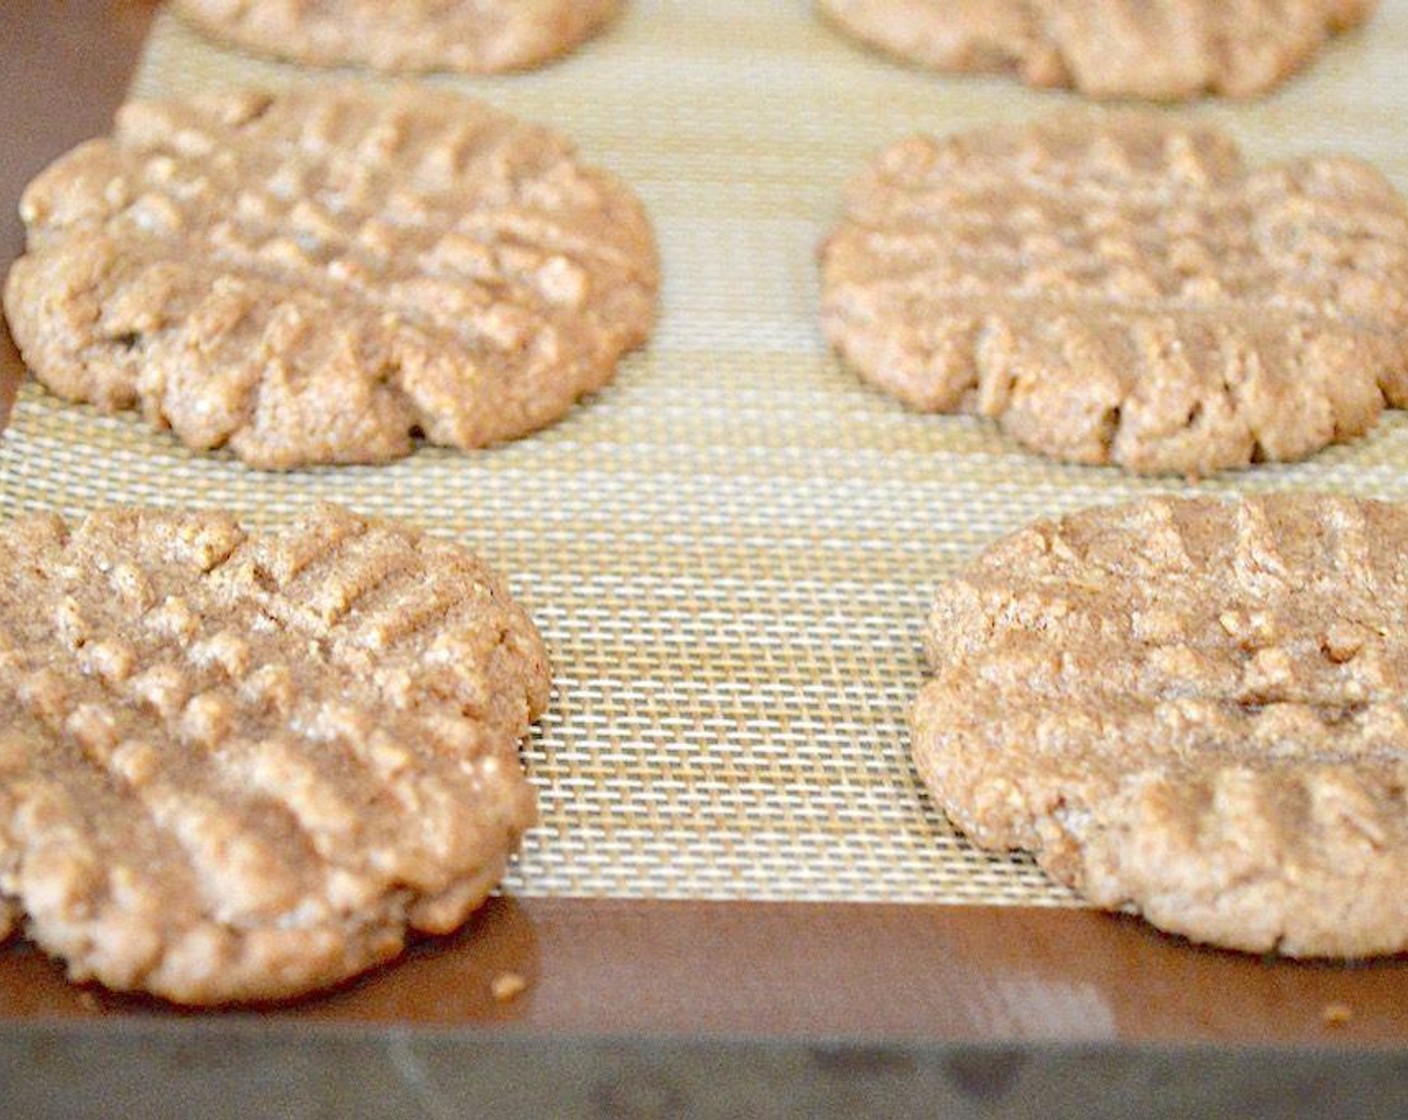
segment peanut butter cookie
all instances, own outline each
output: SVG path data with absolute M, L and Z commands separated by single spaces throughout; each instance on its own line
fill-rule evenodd
M 1384 407 L 1408 404 L 1408 207 L 1382 174 L 1358 160 L 1327 156 L 1248 171 L 1233 140 L 1215 131 L 1147 114 L 1060 114 L 1027 127 L 998 128 L 942 139 L 916 137 L 890 148 L 851 186 L 844 221 L 822 248 L 824 330 L 834 346 L 864 377 L 924 411 L 974 413 L 995 418 L 1018 442 L 1052 457 L 1082 463 L 1115 463 L 1135 472 L 1203 474 L 1265 460 L 1294 460 L 1369 430 Z
M 1162 929 L 1225 947 L 1302 956 L 1351 957 L 1398 953 L 1408 941 L 1408 639 L 1401 622 L 1408 610 L 1408 506 L 1310 495 L 1278 495 L 1226 503 L 1208 499 L 1154 500 L 1037 523 L 996 543 L 941 589 L 925 635 L 933 674 L 913 709 L 914 756 L 923 780 L 954 823 L 982 848 L 1032 850 L 1043 868 L 1105 908 L 1134 910 Z
M 227 515 L 121 509 L 95 513 L 73 526 L 47 515 L 0 525 L 0 837 L 0 907 L 42 948 L 67 962 L 70 976 L 193 1005 L 291 997 L 335 983 L 398 954 L 409 930 L 443 934 L 458 927 L 492 889 L 535 810 L 516 752 L 518 741 L 546 705 L 549 683 L 545 651 L 534 626 L 497 577 L 461 548 L 398 526 L 323 506 L 282 532 L 247 532 Z
M 324 65 L 357 64 L 391 72 L 454 71 L 476 74 L 531 68 L 567 53 L 608 24 L 622 8 L 621 0 L 318 0 L 177 0 L 177 10 L 202 31 L 243 48 L 297 62 Z
M 944 71 L 1012 74 L 1034 86 L 1072 87 L 1093 97 L 1183 100 L 1207 93 L 1243 99 L 1261 95 L 1307 64 L 1331 36 L 1367 21 L 1378 0 L 981 0 L 819 0 L 820 10 L 849 34 L 904 60 Z
M 582 166 L 566 139 L 450 94 L 410 87 L 379 93 L 349 86 L 314 86 L 278 93 L 243 91 L 129 104 L 121 111 L 115 136 L 83 144 L 40 175 L 21 200 L 29 246 L 8 277 L 4 301 L 13 333 L 35 375 L 56 394 L 111 410 L 135 408 L 197 450 L 228 447 L 253 466 L 274 469 L 314 464 L 380 462 L 408 454 L 416 437 L 468 449 L 522 436 L 563 415 L 579 397 L 609 382 L 623 353 L 645 341 L 653 320 L 658 282 L 653 236 L 639 201 L 611 175 Z

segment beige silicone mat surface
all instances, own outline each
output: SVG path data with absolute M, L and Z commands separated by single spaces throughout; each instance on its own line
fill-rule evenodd
M 958 839 L 922 793 L 907 757 L 906 707 L 922 676 L 919 630 L 935 584 L 985 542 L 1033 517 L 1170 489 L 1169 481 L 1130 480 L 1111 470 L 1056 466 L 1025 454 L 982 421 L 914 416 L 851 377 L 829 356 L 816 327 L 815 247 L 836 216 L 841 185 L 876 148 L 905 134 L 1021 118 L 1071 100 L 990 80 L 946 78 L 905 70 L 858 50 L 817 22 L 805 0 L 633 0 L 617 28 L 563 63 L 530 76 L 441 81 L 572 133 L 590 158 L 623 174 L 647 202 L 659 232 L 665 276 L 663 315 L 651 347 L 626 363 L 616 384 L 544 434 L 476 455 L 426 449 L 391 467 L 264 475 L 223 456 L 197 457 L 133 419 L 62 406 L 27 386 L 0 449 L 0 517 L 38 508 L 74 513 L 113 501 L 230 507 L 254 521 L 275 522 L 314 499 L 331 498 L 364 511 L 398 515 L 468 543 L 510 575 L 554 649 L 557 696 L 526 752 L 543 813 L 506 885 L 516 894 L 1071 905 L 1027 860 L 978 854 Z M 1367 31 L 1338 42 L 1310 73 L 1267 102 L 1193 108 L 1228 125 L 1257 160 L 1333 148 L 1372 159 L 1408 190 L 1408 0 L 1388 0 Z M 1408 421 L 1394 413 L 1370 438 L 1300 463 L 1205 482 L 1207 490 L 1300 488 L 1408 498 Z M 216 48 L 161 16 L 134 88 L 142 95 L 180 93 L 222 83 L 303 81 L 309 73 Z

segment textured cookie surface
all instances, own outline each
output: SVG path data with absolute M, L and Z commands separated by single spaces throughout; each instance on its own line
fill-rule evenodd
M 1140 114 L 1060 114 L 1027 127 L 1001 128 L 938 140 L 919 136 L 890 148 L 851 186 L 844 220 L 822 249 L 824 328 L 831 343 L 863 376 L 922 410 L 986 414 L 1027 447 L 1054 457 L 1083 463 L 1116 463 L 1138 472 L 1204 473 L 1263 460 L 1294 460 L 1369 429 L 1384 406 L 1408 403 L 1408 207 L 1380 173 L 1353 158 L 1318 158 L 1248 171 L 1232 141 L 1217 132 Z
M 255 467 L 381 461 L 408 454 L 415 436 L 465 449 L 521 436 L 561 416 L 578 397 L 608 382 L 622 353 L 646 339 L 654 314 L 658 273 L 651 231 L 639 202 L 613 177 L 580 165 L 568 141 L 452 95 L 408 88 L 378 94 L 335 85 L 272 94 L 244 91 L 125 106 L 113 137 L 83 144 L 41 174 L 21 200 L 30 245 L 8 278 L 4 301 L 13 333 L 31 369 L 54 393 L 112 410 L 136 407 L 198 450 L 227 446 Z
M 329 65 L 355 63 L 387 71 L 447 70 L 474 73 L 489 73 L 535 66 L 567 52 L 609 22 L 621 8 L 620 0 L 316 0 L 178 0 L 177 10 L 204 31 L 249 49 L 301 62 Z
M 1372 14 L 1378 0 L 942 0 L 819 0 L 822 11 L 841 27 L 864 42 L 912 62 L 947 71 L 1012 73 L 1031 85 L 1072 87 L 1092 96 L 1179 100 L 1207 93 L 1247 98 L 1266 92 L 1311 60 L 1331 35 L 1360 24 Z
M 71 527 L 54 517 L 25 518 L 0 527 L 0 827 L 0 917 L 8 911 L 39 946 L 67 962 L 71 977 L 195 1004 L 284 998 L 335 983 L 397 954 L 409 930 L 444 933 L 459 926 L 495 884 L 535 809 L 516 754 L 518 740 L 547 702 L 548 672 L 542 640 L 500 581 L 464 550 L 392 524 L 365 521 L 333 507 L 322 507 L 279 532 L 246 532 L 228 516 L 119 509 L 93 514 Z
M 1134 909 L 1164 929 L 1227 947 L 1310 956 L 1395 954 L 1408 944 L 1408 640 L 1401 622 L 1408 612 L 1408 506 L 1317 496 L 1275 495 L 1226 504 L 1209 499 L 1155 500 L 1038 523 L 998 542 L 941 589 L 925 637 L 933 672 L 914 708 L 914 756 L 923 779 L 955 824 L 983 848 L 1030 848 L 1045 869 L 1104 907 Z

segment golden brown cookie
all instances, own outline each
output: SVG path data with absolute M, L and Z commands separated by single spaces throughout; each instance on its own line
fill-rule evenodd
M 925 639 L 933 674 L 913 709 L 914 757 L 925 783 L 956 825 L 982 848 L 1032 850 L 1043 868 L 1105 908 L 1134 910 L 1161 928 L 1220 946 L 1301 956 L 1364 956 L 1408 950 L 1408 636 L 1401 623 L 1408 609 L 1408 505 L 1286 494 L 1227 503 L 1206 499 L 1158 499 L 1039 522 L 994 544 L 940 589 Z
M 1331 36 L 1367 21 L 1378 0 L 973 0 L 818 0 L 821 11 L 852 36 L 904 60 L 944 71 L 1011 74 L 1034 86 L 1071 87 L 1093 97 L 1183 100 L 1207 93 L 1240 98 L 1261 95 L 1307 64 Z
M 1082 463 L 1115 463 L 1136 472 L 1208 473 L 1264 460 L 1294 460 L 1369 430 L 1384 407 L 1408 405 L 1408 206 L 1379 172 L 1354 158 L 1319 157 L 1248 171 L 1234 142 L 1218 132 L 1149 114 L 1060 114 L 1026 127 L 997 128 L 945 138 L 916 137 L 887 149 L 850 188 L 844 221 L 822 248 L 824 330 L 833 346 L 866 378 L 921 410 L 992 416 L 1018 442 L 1052 457 Z
M 444 933 L 457 928 L 492 889 L 535 811 L 516 753 L 518 741 L 547 703 L 549 671 L 540 637 L 501 580 L 461 548 L 402 527 L 322 506 L 281 532 L 247 531 L 226 515 L 121 509 L 95 513 L 71 526 L 50 515 L 0 525 L 0 825 L 0 912 L 23 913 L 23 931 L 80 979 L 196 1005 L 285 998 L 337 983 L 399 953 L 409 931 Z
M 202 31 L 243 48 L 297 62 L 324 65 L 358 64 L 389 72 L 452 71 L 479 74 L 531 68 L 567 53 L 608 24 L 621 11 L 621 0 L 318 0 L 177 0 L 177 10 Z
M 621 354 L 645 341 L 653 320 L 658 282 L 653 236 L 639 201 L 613 176 L 583 166 L 566 139 L 453 95 L 409 87 L 378 93 L 352 86 L 314 86 L 278 93 L 243 91 L 129 104 L 120 112 L 115 136 L 83 144 L 38 176 L 21 201 L 30 244 L 9 275 L 4 299 L 13 334 L 35 375 L 58 395 L 111 410 L 136 408 L 198 450 L 227 447 L 257 468 L 384 461 L 409 453 L 415 438 L 466 449 L 518 437 L 549 423 L 611 379 Z

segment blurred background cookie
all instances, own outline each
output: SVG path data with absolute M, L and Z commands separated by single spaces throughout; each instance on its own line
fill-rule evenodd
M 452 71 L 481 74 L 535 67 L 567 53 L 608 24 L 622 8 L 622 0 L 317 0 L 177 0 L 176 11 L 205 33 L 243 48 L 303 63 L 326 65 L 358 64 L 389 72 Z
M 1244 98 L 1262 95 L 1309 62 L 1331 36 L 1366 21 L 1378 0 L 1010 0 L 818 0 L 821 11 L 848 33 L 903 60 L 945 71 L 1012 74 L 1034 86 L 1070 87 L 1093 97 L 1181 100 L 1208 94 Z

